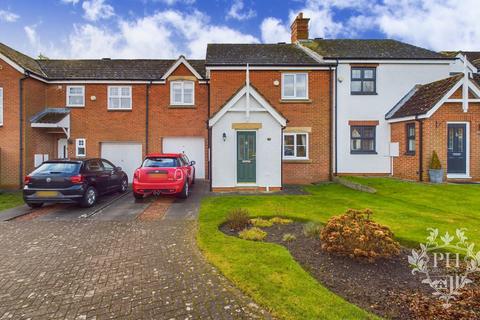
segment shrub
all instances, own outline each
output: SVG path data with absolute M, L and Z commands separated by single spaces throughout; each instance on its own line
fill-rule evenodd
M 314 222 L 309 222 L 304 225 L 303 230 L 304 235 L 308 237 L 318 237 L 320 236 L 321 228 L 321 224 Z
M 234 209 L 230 211 L 226 218 L 226 225 L 231 229 L 237 231 L 242 230 L 250 226 L 250 221 L 249 212 L 245 209 L 237 208 L 239 209 Z
M 432 157 L 430 163 L 430 169 L 437 170 L 442 169 L 442 166 L 437 153 L 435 152 L 437 151 L 433 151 Z
M 239 232 L 239 237 L 246 240 L 258 241 L 262 241 L 267 235 L 267 233 L 259 228 L 255 227 L 253 227 L 249 229 L 245 229 Z
M 269 227 L 273 225 L 273 222 L 269 221 L 271 220 L 267 220 L 260 218 L 253 218 L 255 219 L 250 219 L 250 223 L 255 227 Z
M 278 217 L 274 217 L 270 219 L 270 223 L 271 222 L 274 224 L 289 224 L 293 222 L 293 220 L 285 218 Z
M 328 252 L 335 253 L 352 257 L 365 258 L 372 262 L 378 258 L 388 258 L 400 254 L 400 244 L 393 239 L 393 234 L 388 228 L 370 220 L 371 210 L 365 209 L 364 211 L 349 209 L 344 215 L 332 217 L 321 231 L 320 238 L 322 242 L 322 249 Z
M 295 235 L 290 233 L 287 233 L 283 235 L 282 240 L 282 241 L 286 242 L 290 242 L 296 240 L 296 236 Z

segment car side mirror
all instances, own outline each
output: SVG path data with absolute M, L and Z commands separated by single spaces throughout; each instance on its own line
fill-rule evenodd
M 195 161 L 191 161 L 190 164 L 192 166 L 196 164 L 196 162 Z
M 120 172 L 118 171 L 122 171 L 122 167 L 119 167 L 119 166 L 115 168 L 115 171 Z

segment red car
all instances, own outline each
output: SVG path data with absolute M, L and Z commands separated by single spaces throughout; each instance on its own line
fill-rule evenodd
M 189 161 L 185 154 L 181 153 L 179 154 L 151 154 L 147 155 L 143 162 L 142 166 L 135 171 L 133 181 L 133 194 L 136 199 L 142 199 L 145 195 L 156 194 L 176 194 L 182 198 L 188 198 L 190 191 L 190 187 L 195 181 L 195 161 Z

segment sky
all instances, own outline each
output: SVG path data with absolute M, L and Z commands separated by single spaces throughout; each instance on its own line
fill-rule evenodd
M 75 0 L 0 0 L 0 41 L 20 51 L 35 57 L 41 54 L 50 58 L 176 58 L 182 54 L 190 58 L 204 58 L 207 43 L 273 43 L 290 41 L 290 25 L 296 15 L 301 12 L 310 19 L 310 37 L 333 38 L 391 38 L 434 50 L 480 50 L 480 0 L 276 0 Z

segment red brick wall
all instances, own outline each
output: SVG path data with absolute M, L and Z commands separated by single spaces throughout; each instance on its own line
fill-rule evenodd
M 259 71 L 255 70 L 250 72 L 250 80 L 252 85 L 279 111 L 288 119 L 287 127 L 311 127 L 311 132 L 309 138 L 309 161 L 283 161 L 283 183 L 298 183 L 302 184 L 320 181 L 329 180 L 330 176 L 331 133 L 330 96 L 329 90 L 331 77 L 329 71 L 309 71 L 309 103 L 284 103 L 281 99 L 281 85 L 276 86 L 272 83 L 276 80 L 281 81 L 281 71 Z M 213 113 L 219 110 L 229 98 L 245 84 L 245 71 L 225 71 L 210 71 L 210 86 L 211 112 Z
M 405 122 L 395 123 L 391 124 L 391 142 L 399 142 L 399 157 L 395 157 L 393 161 L 393 168 L 394 176 L 404 179 L 415 180 L 419 179 L 419 132 L 420 127 L 418 122 L 412 121 L 414 122 Z M 415 155 L 411 155 L 407 154 L 407 136 L 406 127 L 407 123 L 415 123 L 416 141 L 416 150 Z
M 3 89 L 3 103 L 4 113 L 3 126 L 0 126 L 0 188 L 13 188 L 19 186 L 19 110 L 19 80 L 23 75 L 14 69 L 4 61 L 0 59 L 0 85 Z

